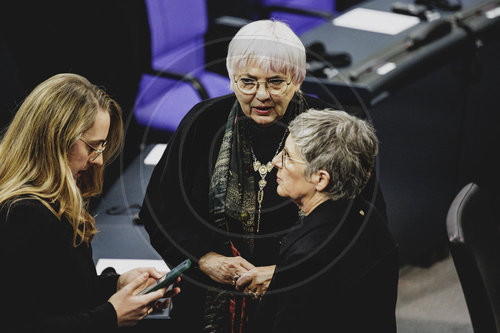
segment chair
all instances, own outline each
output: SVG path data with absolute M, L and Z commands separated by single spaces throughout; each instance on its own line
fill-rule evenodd
M 274 18 L 279 19 L 288 23 L 293 31 L 299 36 L 307 31 L 312 29 L 317 26 L 333 19 L 336 13 L 335 8 L 335 0 L 250 0 L 257 8 L 259 18 Z
M 208 0 L 208 3 L 211 7 L 211 31 L 223 29 L 231 38 L 242 26 L 255 20 L 274 18 L 286 22 L 295 33 L 299 36 L 307 31 L 312 29 L 319 25 L 332 20 L 336 13 L 335 4 L 336 0 L 240 0 L 239 5 L 240 10 L 236 11 L 228 6 L 223 6 L 223 9 L 220 8 L 220 0 Z
M 231 92 L 229 78 L 206 70 L 204 49 L 205 45 L 204 36 L 207 29 L 207 16 L 205 0 L 176 1 L 172 0 L 145 0 L 147 11 L 151 42 L 151 65 L 141 77 L 134 107 L 134 117 L 139 125 L 156 130 L 170 133 L 174 132 L 183 117 L 194 105 L 202 100 L 227 94 Z
M 500 242 L 499 217 L 496 213 L 496 209 L 500 204 L 500 197 L 474 183 L 469 183 L 461 189 L 454 199 L 449 209 L 447 217 L 447 228 L 450 250 L 466 301 L 472 324 L 475 333 L 489 333 L 500 332 Z
M 286 22 L 299 37 L 306 32 L 326 22 L 332 21 L 336 13 L 336 0 L 239 0 L 237 9 L 233 8 L 232 2 L 226 0 L 207 0 L 211 19 L 208 35 L 210 39 L 221 41 L 227 45 L 220 48 L 220 44 L 214 45 L 208 45 L 207 52 L 208 58 L 217 59 L 223 57 L 222 53 L 233 36 L 244 25 L 259 19 L 276 19 Z M 315 45 L 323 48 L 323 50 L 305 45 L 308 51 L 308 63 L 319 59 L 320 63 L 325 60 L 336 67 L 343 67 L 349 65 L 351 60 L 349 55 L 344 53 L 338 54 L 330 54 L 324 50 L 324 45 Z M 322 64 L 312 64 L 313 70 L 307 70 L 311 74 L 318 77 L 324 76 Z M 217 73 L 227 73 L 223 66 L 218 66 Z

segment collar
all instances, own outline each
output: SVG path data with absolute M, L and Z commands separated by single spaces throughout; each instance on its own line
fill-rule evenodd
M 370 205 L 360 198 L 353 199 L 333 201 L 329 199 L 318 206 L 308 215 L 303 218 L 302 222 L 293 227 L 289 234 L 288 234 L 283 238 L 280 251 L 280 255 L 300 239 L 304 237 L 311 232 L 321 227 L 328 226 L 330 233 L 337 234 L 345 223 L 352 223 L 352 218 L 366 218 L 368 217 Z

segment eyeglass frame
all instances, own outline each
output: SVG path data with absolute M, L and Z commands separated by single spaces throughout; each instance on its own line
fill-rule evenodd
M 284 78 L 283 80 L 286 84 L 285 88 L 282 92 L 278 93 L 272 93 L 269 89 L 269 82 L 268 80 L 264 81 L 258 81 L 251 78 L 247 78 L 255 81 L 256 85 L 255 91 L 251 93 L 244 92 L 238 85 L 238 81 L 240 81 L 242 77 L 240 76 L 241 77 L 237 80 L 235 75 L 233 75 L 234 82 L 236 86 L 240 92 L 246 95 L 252 95 L 256 93 L 258 91 L 260 83 L 264 83 L 266 91 L 268 91 L 270 95 L 280 96 L 284 95 L 292 81 L 292 78 L 288 83 Z
M 301 164 L 307 164 L 307 162 L 302 160 L 297 159 L 290 157 L 290 155 L 286 149 L 287 148 L 284 148 L 278 153 L 281 154 L 281 163 L 284 168 L 288 168 L 287 164 L 287 160 L 289 160 L 300 163 Z M 286 156 L 285 158 L 285 154 L 286 152 Z
M 94 151 L 89 155 L 95 154 L 95 156 L 94 157 L 90 156 L 89 157 L 91 161 L 94 161 L 102 154 L 106 147 L 107 141 L 102 142 L 101 147 L 102 148 L 96 148 L 91 145 L 85 141 L 81 138 L 78 139 L 85 143 L 88 147 L 92 149 Z

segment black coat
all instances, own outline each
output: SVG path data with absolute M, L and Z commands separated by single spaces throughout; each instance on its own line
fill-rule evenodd
M 4 206 L 0 212 L 0 253 L 2 265 L 1 283 L 3 292 L 2 299 L 3 308 L 1 312 L 2 332 L 110 332 L 117 328 L 116 312 L 107 299 L 116 291 L 117 275 L 97 276 L 92 257 L 91 247 L 83 245 L 72 247 L 73 231 L 68 221 L 64 218 L 60 221 L 38 200 L 24 199 L 13 204 L 8 211 L 8 206 Z
M 305 217 L 302 223 L 283 239 L 279 259 L 276 270 L 267 292 L 260 302 L 257 312 L 255 332 L 385 332 L 396 332 L 395 309 L 397 297 L 398 273 L 398 256 L 397 245 L 387 227 L 386 223 L 378 211 L 365 200 L 360 198 L 350 201 L 326 201 Z
M 214 230 L 209 221 L 208 206 L 208 195 L 211 175 L 219 152 L 228 116 L 236 98 L 233 94 L 199 102 L 184 118 L 169 142 L 161 159 L 153 171 L 139 216 L 149 235 L 152 245 L 169 266 L 175 266 L 188 257 L 196 262 L 202 256 L 211 251 L 227 255 L 226 236 Z M 184 331 L 197 331 L 200 327 L 206 290 L 213 282 L 196 268 L 185 273 L 181 285 L 182 293 L 175 297 L 172 315 L 173 322 L 179 321 Z M 261 257 L 251 258 L 243 257 L 255 265 L 271 265 L 276 263 L 278 257 L 280 237 L 266 238 L 267 243 L 262 247 L 256 245 L 256 252 L 263 253 Z M 296 206 L 285 198 L 278 198 L 285 204 L 273 206 L 279 208 L 270 213 L 274 216 L 274 222 L 290 227 L 298 218 Z M 275 170 L 273 170 L 266 185 L 263 205 L 267 204 L 272 195 L 276 196 Z M 304 96 L 308 107 L 324 109 L 332 106 L 312 96 Z M 379 191 L 373 191 L 376 180 L 371 180 L 371 192 L 377 194 L 377 203 L 385 214 L 385 205 Z M 268 147 L 262 147 L 266 144 L 255 145 L 254 148 L 269 148 L 273 154 L 278 144 L 274 143 Z M 270 220 L 263 214 L 262 222 Z

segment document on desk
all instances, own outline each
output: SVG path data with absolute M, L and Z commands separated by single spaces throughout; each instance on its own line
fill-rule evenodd
M 146 157 L 144 160 L 144 164 L 147 165 L 153 165 L 153 166 L 157 164 L 161 158 L 167 146 L 167 144 L 156 144 Z
M 333 24 L 337 26 L 380 33 L 392 35 L 395 35 L 419 23 L 420 19 L 412 16 L 363 8 L 356 8 L 338 17 L 333 20 Z
M 159 272 L 167 272 L 171 270 L 162 259 L 125 259 L 105 258 L 101 258 L 97 260 L 96 268 L 97 274 L 101 274 L 104 269 L 108 267 L 113 267 L 118 274 L 121 274 L 127 271 L 135 268 L 144 267 L 152 267 L 156 268 Z

